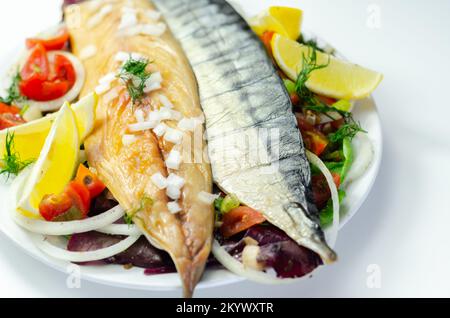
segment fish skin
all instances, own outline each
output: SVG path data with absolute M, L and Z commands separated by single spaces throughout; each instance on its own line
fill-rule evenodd
M 123 86 L 117 83 L 108 93 L 100 96 L 94 131 L 85 144 L 89 164 L 96 169 L 100 178 L 125 210 L 132 211 L 140 207 L 142 198 L 148 196 L 152 201 L 145 200 L 145 203 L 133 219 L 153 246 L 167 251 L 173 259 L 182 280 L 185 297 L 191 297 L 195 287 L 202 277 L 206 262 L 210 254 L 213 236 L 214 218 L 213 205 L 202 202 L 198 197 L 199 191 L 212 192 L 212 178 L 210 165 L 207 161 L 196 163 L 183 162 L 178 171 L 168 171 L 164 162 L 174 146 L 148 131 L 135 134 L 138 138 L 132 145 L 124 146 L 121 140 L 123 135 L 128 133 L 128 125 L 136 122 L 128 94 Z M 117 71 L 118 65 L 114 58 L 118 51 L 136 52 L 148 57 L 153 62 L 149 67 L 161 71 L 164 80 L 162 89 L 155 93 L 149 93 L 141 106 L 145 114 L 158 106 L 156 95 L 162 93 L 172 101 L 175 110 L 189 118 L 203 115 L 200 105 L 196 80 L 188 61 L 178 43 L 168 31 L 161 37 L 136 36 L 124 38 L 118 35 L 117 30 L 123 6 L 128 6 L 130 1 L 121 0 L 107 3 L 113 6 L 111 13 L 107 15 L 99 26 L 92 29 L 87 28 L 86 23 L 97 11 L 90 9 L 89 2 L 66 8 L 65 15 L 72 42 L 73 53 L 78 56 L 83 48 L 94 43 L 99 51 L 93 58 L 83 61 L 87 72 L 87 79 L 81 95 L 86 95 L 93 91 L 102 77 L 108 73 Z M 165 176 L 172 172 L 184 178 L 186 183 L 182 191 L 182 197 L 179 201 L 183 211 L 176 215 L 169 212 L 166 204 L 170 201 L 165 191 L 158 189 L 151 181 L 151 176 L 158 172 Z M 143 10 L 155 8 L 147 0 L 136 0 L 131 4 Z M 143 15 L 139 15 L 139 23 L 152 23 Z M 185 139 L 193 141 L 195 135 L 185 131 Z M 167 125 L 176 129 L 177 122 L 168 120 Z M 200 138 L 198 147 L 203 148 L 206 143 Z M 204 149 L 192 148 L 190 156 L 196 151 Z M 189 150 L 182 148 L 183 153 Z M 202 127 L 199 134 L 203 134 Z
M 180 42 L 194 70 L 199 86 L 202 107 L 206 117 L 206 122 L 209 153 L 212 165 L 214 182 L 225 192 L 237 195 L 241 202 L 263 213 L 268 221 L 280 228 L 299 244 L 317 253 L 325 263 L 332 263 L 337 259 L 337 255 L 327 244 L 320 225 L 318 212 L 312 201 L 310 167 L 305 154 L 305 150 L 292 109 L 292 105 L 288 94 L 261 42 L 253 33 L 242 17 L 225 0 L 154 0 L 153 2 L 164 15 L 174 35 Z M 252 156 L 255 152 L 254 144 L 259 144 L 256 150 L 261 152 L 262 160 L 252 160 Z

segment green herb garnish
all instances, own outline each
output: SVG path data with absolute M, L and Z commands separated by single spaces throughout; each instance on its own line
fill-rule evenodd
M 312 48 L 308 57 L 304 54 L 302 58 L 303 60 L 303 67 L 298 75 L 296 83 L 296 90 L 298 95 L 303 102 L 307 105 L 320 105 L 320 101 L 318 101 L 314 94 L 307 88 L 306 84 L 310 77 L 313 72 L 328 67 L 330 60 L 330 58 L 326 64 L 318 64 L 317 59 L 317 49 Z
M 125 84 L 134 104 L 139 103 L 145 94 L 144 89 L 145 91 L 146 82 L 152 74 L 146 71 L 147 66 L 151 63 L 146 59 L 134 59 L 130 56 L 128 60 L 122 67 L 120 72 L 118 76 Z
M 7 174 L 8 180 L 12 174 L 16 176 L 24 169 L 35 161 L 34 159 L 22 161 L 19 154 L 15 151 L 14 142 L 14 133 L 7 132 L 5 142 L 5 153 L 3 158 L 1 161 L 1 166 L 0 175 Z
M 133 218 L 136 217 L 137 213 L 138 213 L 144 210 L 146 205 L 151 205 L 153 204 L 153 200 L 150 198 L 146 196 L 145 196 L 141 199 L 139 207 L 133 210 L 129 211 L 125 214 L 124 219 L 125 223 L 131 226 L 133 223 Z
M 4 98 L 0 98 L 0 102 L 10 105 L 14 102 L 22 102 L 26 100 L 26 99 L 27 98 L 20 94 L 19 84 L 21 80 L 21 76 L 19 72 L 18 71 L 14 77 L 13 76 L 12 82 L 10 86 L 7 91 L 7 96 Z
M 346 111 L 326 104 L 318 99 L 314 93 L 307 88 L 306 84 L 313 72 L 325 68 L 329 66 L 330 58 L 326 64 L 318 64 L 317 59 L 317 51 L 313 47 L 310 54 L 307 58 L 304 54 L 303 57 L 303 69 L 299 74 L 296 83 L 296 91 L 301 100 L 303 101 L 305 110 L 310 110 L 319 113 L 321 113 L 333 120 L 336 119 L 328 113 L 333 112 L 337 112 L 344 118 L 344 125 L 337 131 L 329 136 L 330 142 L 335 143 L 340 142 L 347 138 L 351 140 L 360 132 L 365 132 L 361 127 L 354 119 L 351 112 Z M 336 107 L 341 105 L 344 103 L 336 103 Z

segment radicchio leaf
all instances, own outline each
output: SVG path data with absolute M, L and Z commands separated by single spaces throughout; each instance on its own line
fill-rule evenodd
M 257 241 L 260 248 L 260 252 L 258 260 L 268 268 L 274 269 L 279 278 L 299 278 L 307 275 L 319 266 L 323 264 L 321 258 L 315 253 L 299 245 L 285 234 L 284 232 L 271 225 L 258 225 L 251 228 L 246 232 L 230 239 L 225 239 L 222 237 L 217 237 L 228 253 L 240 260 L 245 245 L 244 238 L 249 237 Z

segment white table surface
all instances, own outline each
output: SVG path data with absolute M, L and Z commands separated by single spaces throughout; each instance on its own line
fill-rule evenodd
M 197 291 L 198 297 L 383 297 L 450 296 L 450 102 L 445 96 L 450 90 L 448 77 L 450 73 L 450 2 L 446 0 L 427 1 L 423 0 L 344 0 L 334 1 L 318 0 L 286 1 L 240 0 L 249 13 L 272 4 L 300 5 L 305 12 L 304 26 L 330 42 L 352 61 L 383 72 L 386 78 L 375 94 L 382 118 L 385 144 L 382 168 L 371 195 L 351 222 L 341 231 L 337 247 L 340 259 L 337 264 L 326 268 L 311 280 L 292 286 L 265 287 L 247 282 L 214 289 Z M 80 289 L 67 289 L 66 275 L 55 271 L 29 257 L 0 234 L 0 297 L 178 297 L 180 292 L 146 292 L 112 288 L 83 281 Z M 0 61 L 26 37 L 57 22 L 60 17 L 59 0 L 2 0 L 0 4 L 2 15 L 0 22 Z M 379 270 L 380 288 L 368 288 L 371 268 Z M 375 21 L 379 13 L 380 21 Z

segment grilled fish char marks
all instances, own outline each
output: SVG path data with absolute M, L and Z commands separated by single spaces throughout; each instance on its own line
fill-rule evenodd
M 317 211 L 312 202 L 310 188 L 311 174 L 304 147 L 292 109 L 292 105 L 288 95 L 260 40 L 251 32 L 247 24 L 225 0 L 154 0 L 155 4 L 165 16 L 175 35 L 180 41 L 192 65 L 199 84 L 202 105 L 206 118 L 209 150 L 215 183 L 227 193 L 233 193 L 245 204 L 262 212 L 270 222 L 284 231 L 299 244 L 319 254 L 325 263 L 330 263 L 336 260 L 336 254 L 327 244 L 319 224 Z M 263 154 L 263 162 L 256 162 L 249 160 L 254 151 L 254 144 L 258 144 L 257 150 Z
M 135 141 L 129 145 L 124 145 L 122 141 L 123 134 L 129 134 L 128 125 L 136 122 L 133 106 L 126 90 L 122 84 L 116 82 L 109 92 L 101 96 L 97 112 L 97 120 L 95 130 L 85 143 L 89 164 L 96 169 L 99 175 L 118 201 L 126 210 L 135 212 L 133 219 L 153 245 L 167 251 L 173 259 L 181 276 L 186 296 L 191 296 L 196 284 L 200 279 L 211 249 L 214 216 L 212 205 L 199 201 L 198 194 L 203 191 L 212 192 L 212 181 L 210 165 L 203 163 L 182 163 L 177 171 L 166 169 L 165 161 L 174 145 L 156 136 L 150 131 L 135 133 Z M 99 11 L 92 10 L 90 2 L 66 9 L 66 19 L 71 37 L 74 54 L 79 55 L 85 47 L 92 45 L 97 46 L 97 54 L 84 61 L 87 72 L 87 79 L 82 95 L 86 95 L 97 87 L 100 79 L 107 74 L 118 71 L 120 65 L 115 60 L 115 55 L 120 51 L 138 53 L 152 62 L 147 69 L 161 72 L 163 79 L 162 88 L 157 92 L 149 93 L 138 107 L 147 113 L 159 106 L 158 95 L 162 94 L 168 97 L 177 111 L 187 118 L 198 117 L 203 114 L 199 104 L 198 89 L 193 72 L 179 44 L 167 30 L 162 36 L 135 35 L 131 36 L 122 36 L 118 31 L 122 9 L 131 5 L 138 10 L 139 24 L 156 24 L 143 13 L 154 8 L 149 1 L 142 0 L 130 1 L 104 2 L 113 8 L 96 27 L 88 28 L 89 22 Z M 165 191 L 158 188 L 152 183 L 151 177 L 155 172 L 167 177 L 171 173 L 175 173 L 186 181 L 179 203 L 183 211 L 177 215 L 170 213 L 167 206 L 169 200 Z M 184 138 L 192 141 L 194 137 L 192 133 L 184 132 Z M 166 121 L 167 125 L 173 128 L 177 126 L 177 121 Z M 200 149 L 205 146 L 204 140 L 200 139 Z

